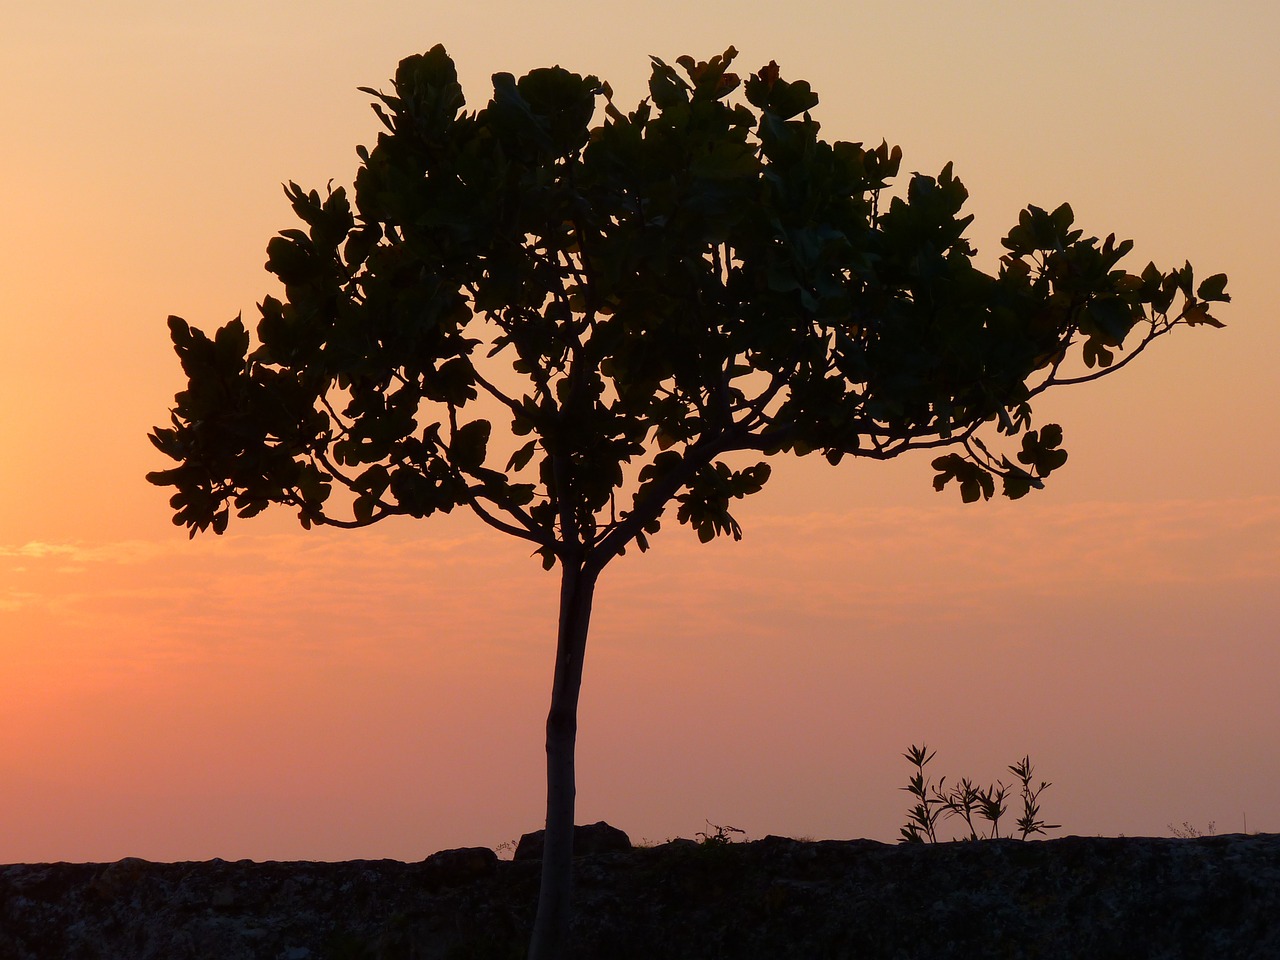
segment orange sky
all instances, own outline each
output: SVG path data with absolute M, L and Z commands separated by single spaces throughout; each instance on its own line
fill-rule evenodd
M 1049 781 L 1043 811 L 1068 834 L 1168 834 L 1167 823 L 1280 832 L 1276 622 L 1280 613 L 1280 417 L 1274 363 L 1280 344 L 1268 289 L 1280 202 L 1276 8 L 1269 4 L 899 3 L 874 10 L 811 2 L 713 7 L 668 2 L 528 5 L 485 0 L 445 13 L 407 2 L 228 3 L 197 11 L 149 0 L 104 5 L 56 1 L 9 14 L 0 54 L 8 226 L 0 241 L 0 668 L 0 860 L 419 857 L 446 846 L 499 844 L 539 825 L 543 806 L 541 735 L 553 653 L 555 581 L 517 544 L 463 517 L 309 534 L 280 512 L 192 542 L 169 522 L 166 495 L 141 479 L 163 463 L 144 438 L 181 385 L 163 321 L 170 312 L 212 329 L 273 290 L 262 266 L 267 239 L 292 221 L 279 183 L 348 183 L 378 125 L 357 85 L 385 86 L 399 58 L 443 41 L 457 60 L 473 108 L 487 100 L 489 74 L 557 63 L 609 79 L 623 102 L 641 95 L 649 54 L 710 56 L 736 44 L 744 71 L 776 58 L 787 76 L 813 82 L 826 137 L 902 144 L 905 170 L 934 172 L 950 159 L 969 188 L 980 260 L 989 265 L 1021 205 L 1071 202 L 1084 229 L 1135 238 L 1134 269 L 1149 260 L 1231 274 L 1227 329 L 1181 331 L 1116 378 L 1050 399 L 1039 416 L 1063 422 L 1072 459 L 1043 492 L 1020 502 L 969 506 L 932 491 L 927 458 L 832 468 L 813 460 L 778 462 L 769 487 L 739 510 L 747 539 L 701 546 L 685 528 L 665 528 L 649 554 L 618 560 L 601 581 L 584 685 L 579 752 L 579 821 L 607 819 L 640 840 L 692 834 L 711 820 L 749 833 L 893 839 L 904 818 L 907 745 L 925 740 L 939 750 L 935 773 L 992 781 L 1026 751 Z

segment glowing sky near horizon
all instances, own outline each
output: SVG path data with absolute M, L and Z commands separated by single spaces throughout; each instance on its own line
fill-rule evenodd
M 993 781 L 1026 752 L 1052 786 L 1042 803 L 1061 834 L 1168 834 L 1168 823 L 1279 832 L 1280 407 L 1275 364 L 1280 342 L 1269 290 L 1280 210 L 1280 64 L 1273 54 L 1280 10 L 1264 3 L 899 3 L 874 9 L 815 2 L 700 7 L 670 2 L 527 5 L 486 0 L 439 9 L 411 2 L 228 2 L 197 9 L 143 0 L 110 5 L 57 1 L 10 11 L 0 45 L 0 162 L 9 213 L 0 243 L 0 812 L 0 860 L 418 858 L 443 847 L 498 844 L 539 826 L 543 811 L 541 735 L 553 653 L 555 584 L 524 548 L 463 517 L 306 533 L 282 511 L 191 541 L 169 522 L 166 494 L 141 479 L 163 462 L 144 438 L 182 384 L 163 321 L 173 312 L 208 330 L 253 307 L 275 283 L 262 269 L 266 240 L 293 222 L 280 183 L 348 183 L 379 126 L 358 86 L 386 87 L 399 58 L 443 42 L 457 61 L 470 108 L 487 100 L 489 74 L 556 64 L 609 79 L 622 103 L 642 96 L 650 55 L 707 57 L 735 44 L 742 72 L 776 59 L 787 77 L 812 81 L 825 137 L 901 144 L 905 169 L 934 173 L 950 159 L 969 189 L 980 263 L 990 266 L 1020 207 L 1071 202 L 1085 230 L 1136 239 L 1132 260 L 1231 275 L 1225 330 L 1180 330 L 1115 378 L 1047 399 L 1038 416 L 1064 423 L 1071 459 L 1044 491 L 1020 502 L 968 506 L 932 491 L 927 457 L 833 469 L 811 459 L 777 463 L 770 486 L 739 508 L 745 541 L 707 544 L 670 522 L 645 556 L 626 555 L 601 580 L 584 683 L 579 748 L 579 821 L 606 819 L 640 840 L 693 834 L 709 820 L 760 835 L 895 838 L 906 806 L 904 749 L 923 740 L 938 750 L 935 773 Z

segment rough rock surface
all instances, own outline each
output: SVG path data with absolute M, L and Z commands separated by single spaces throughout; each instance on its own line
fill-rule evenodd
M 1280 835 L 1231 835 L 1197 839 L 1090 838 L 911 845 L 858 840 L 807 842 L 771 837 L 748 843 L 697 843 L 682 839 L 655 847 L 588 855 L 576 861 L 575 957 L 619 960 L 630 958 L 942 958 L 1280 958 Z M 151 863 L 131 858 L 111 864 L 45 864 L 0 866 L 0 960 L 205 960 L 405 960 L 521 957 L 535 902 L 539 865 L 536 860 L 500 861 L 487 849 L 445 850 L 424 861 Z
M 625 832 L 603 821 L 587 825 L 574 825 L 573 849 L 576 856 L 585 856 L 616 852 L 624 852 L 633 848 L 630 840 Z M 513 860 L 541 860 L 542 856 L 545 830 L 539 830 L 522 835 L 513 853 Z

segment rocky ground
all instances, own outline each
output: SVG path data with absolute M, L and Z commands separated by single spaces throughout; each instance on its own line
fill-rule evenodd
M 1280 835 L 1234 835 L 1195 839 L 1094 838 L 903 845 L 861 840 L 804 842 L 772 837 L 748 843 L 696 843 L 685 839 L 637 850 L 610 834 L 576 862 L 575 957 L 615 960 L 667 958 L 1040 958 L 1280 958 Z M 484 847 L 445 851 L 416 864 L 389 861 L 152 863 L 130 858 L 111 864 L 42 864 L 0 866 L 0 960 L 251 960 L 408 960 L 521 957 L 532 918 L 539 872 L 536 845 L 527 843 L 516 861 L 502 861 Z

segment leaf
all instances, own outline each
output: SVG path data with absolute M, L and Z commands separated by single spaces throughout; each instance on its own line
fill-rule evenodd
M 1211 301 L 1230 302 L 1230 296 L 1225 293 L 1225 287 L 1228 281 L 1227 274 L 1220 273 L 1211 276 L 1200 283 L 1195 294 L 1200 300 Z
M 373 498 L 366 496 L 359 496 L 352 502 L 352 512 L 356 521 L 363 524 L 367 524 L 371 522 L 373 517 L 375 502 Z
M 940 493 L 944 488 L 946 484 L 956 476 L 956 464 L 964 462 L 962 457 L 954 452 L 934 459 L 931 463 L 932 468 L 940 472 L 934 478 L 933 483 L 934 489 Z
M 1102 342 L 1111 345 L 1120 346 L 1135 322 L 1131 307 L 1123 300 L 1115 296 L 1096 298 L 1085 308 L 1089 319 L 1100 333 Z
M 1005 460 L 1004 465 L 1005 469 L 1002 475 L 1002 494 L 1010 499 L 1020 499 L 1033 489 L 1040 489 L 1044 486 L 1043 482 L 1026 471 L 1019 468 Z
M 305 283 L 317 276 L 319 272 L 319 265 L 312 248 L 310 238 L 294 230 L 294 236 L 281 235 L 273 238 L 268 242 L 266 269 L 278 277 L 286 285 Z
M 781 79 L 778 64 L 772 62 L 747 81 L 745 88 L 748 101 L 763 111 L 785 120 L 812 109 L 820 100 L 806 81 L 786 82 Z
M 491 424 L 486 420 L 477 420 L 459 427 L 453 436 L 449 449 L 450 460 L 455 469 L 465 472 L 474 472 L 483 466 L 486 456 L 487 445 L 491 430 Z
M 940 473 L 934 478 L 933 485 L 935 490 L 941 492 L 950 481 L 959 481 L 963 503 L 972 503 L 980 499 L 989 500 L 994 494 L 994 479 L 989 471 L 959 454 L 953 453 L 935 459 L 931 464 Z
M 486 111 L 489 126 L 500 135 L 506 144 L 511 144 L 520 152 L 531 146 L 536 150 L 551 152 L 554 146 L 545 119 L 536 115 L 518 87 L 516 79 L 511 73 L 500 72 L 492 76 L 494 95 Z
M 518 471 L 522 469 L 529 463 L 537 448 L 538 440 L 534 439 L 529 441 L 513 453 L 506 467 L 506 471 Z
M 1062 466 L 1068 459 L 1068 452 L 1059 448 L 1063 438 L 1062 428 L 1056 424 L 1048 424 L 1040 431 L 1029 431 L 1023 438 L 1021 451 L 1017 455 L 1018 461 L 1032 468 L 1038 477 L 1046 477 L 1054 470 Z
M 649 85 L 650 95 L 655 105 L 664 112 L 688 103 L 690 88 L 686 82 L 676 74 L 675 70 L 657 57 L 651 57 L 652 69 Z
M 975 502 L 980 498 L 988 501 L 994 494 L 994 482 L 992 474 L 971 464 L 975 469 L 961 480 L 962 502 L 969 503 Z
M 1182 312 L 1181 319 L 1189 326 L 1206 325 L 1216 328 L 1223 328 L 1225 325 L 1210 314 L 1207 303 L 1197 302 L 1190 305 Z
M 1082 357 L 1087 367 L 1092 368 L 1096 366 L 1103 368 L 1109 367 L 1114 359 L 1114 354 L 1103 345 L 1098 338 L 1090 338 L 1084 343 Z
M 684 69 L 694 85 L 695 95 L 701 99 L 720 100 L 739 86 L 739 79 L 736 75 L 726 72 L 728 67 L 737 56 L 737 50 L 731 45 L 723 55 L 714 57 L 708 62 L 700 62 L 687 55 L 678 57 L 676 62 Z

